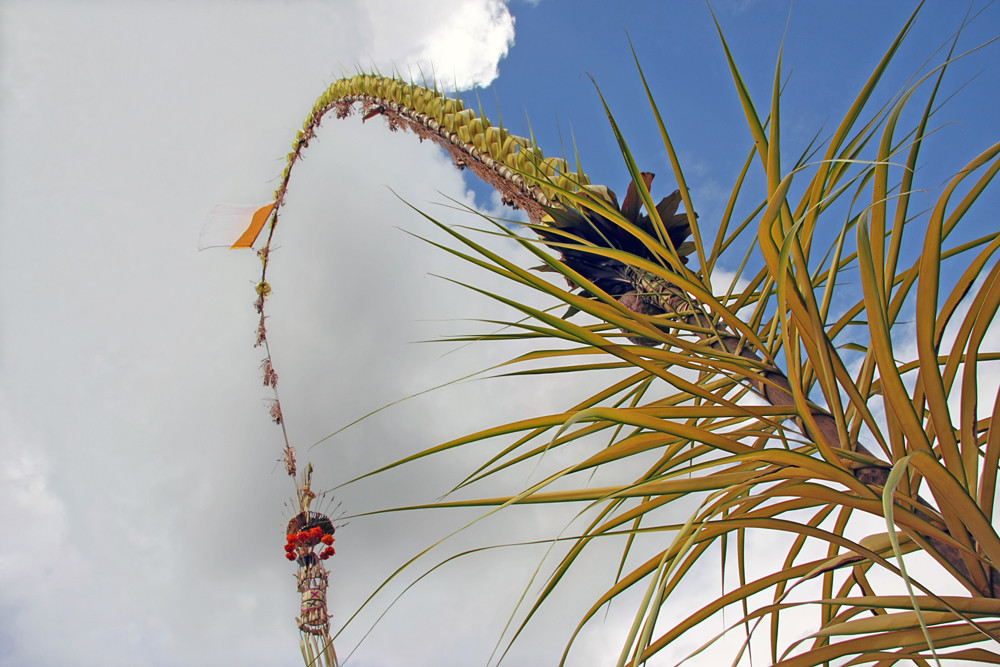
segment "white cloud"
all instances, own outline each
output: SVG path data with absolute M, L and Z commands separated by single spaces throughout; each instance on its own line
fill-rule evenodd
M 446 2 L 435 0 L 416 3 L 405 1 L 375 4 L 363 3 L 372 14 L 372 27 L 375 39 L 370 57 L 385 71 L 394 68 L 405 76 L 418 80 L 436 78 L 439 84 L 448 89 L 456 87 L 460 90 L 489 85 L 498 75 L 498 65 L 514 42 L 514 19 L 503 0 L 465 0 Z M 374 16 L 377 6 L 378 18 Z
M 512 40 L 513 18 L 498 2 L 398 4 L 399 12 L 373 15 L 368 3 L 243 4 L 58 5 L 10 2 L 0 6 L 2 80 L 0 194 L 6 203 L 0 259 L 3 283 L 18 287 L 0 291 L 2 387 L 0 517 L 15 539 L 0 542 L 0 664 L 146 665 L 295 664 L 297 595 L 281 546 L 290 484 L 276 467 L 281 433 L 267 418 L 254 339 L 253 284 L 259 264 L 252 253 L 194 252 L 204 215 L 218 202 L 267 200 L 299 121 L 340 63 L 362 62 L 388 40 L 400 56 L 431 60 L 443 76 L 468 54 L 435 46 L 463 33 L 488 46 L 456 78 L 485 84 Z M 478 224 L 476 219 L 432 202 L 474 202 L 460 174 L 437 147 L 356 119 L 326 122 L 292 183 L 272 265 L 271 336 L 288 425 L 301 459 L 315 461 L 319 485 L 333 485 L 422 447 L 492 424 L 571 405 L 566 389 L 533 381 L 468 382 L 406 402 L 309 451 L 308 445 L 374 408 L 509 358 L 514 347 L 416 345 L 412 342 L 490 325 L 451 323 L 451 318 L 513 316 L 486 298 L 427 274 L 438 273 L 499 291 L 501 282 L 396 229 L 445 238 L 388 190 L 451 224 Z M 481 560 L 457 563 L 426 581 L 384 621 L 355 656 L 359 664 L 466 665 L 470 654 L 486 656 L 527 578 L 512 582 L 504 570 L 484 575 Z M 444 516 L 400 515 L 354 520 L 338 537 L 330 606 L 339 624 L 407 557 L 479 513 Z M 336 496 L 351 513 L 434 499 L 484 458 L 474 449 L 450 460 L 434 460 L 343 489 Z M 569 519 L 527 509 L 518 522 L 488 521 L 441 551 L 555 532 Z M 382 598 L 343 635 L 337 649 L 350 650 L 391 598 Z M 512 571 L 530 572 L 541 550 L 521 548 L 502 560 Z M 576 619 L 556 613 L 528 634 L 567 633 Z M 613 620 L 583 641 L 594 643 L 623 624 Z M 498 602 L 485 609 L 463 594 L 470 589 Z
M 0 145 L 0 194 L 6 203 L 0 249 L 1 290 L 0 361 L 0 520 L 10 539 L 0 540 L 0 665 L 295 664 L 297 658 L 296 598 L 290 565 L 282 558 L 283 502 L 292 489 L 275 466 L 281 433 L 267 418 L 253 341 L 252 282 L 260 264 L 252 254 L 194 252 L 204 214 L 220 201 L 266 201 L 302 117 L 340 63 L 364 62 L 390 34 L 399 53 L 422 54 L 433 30 L 471 30 L 486 42 L 513 26 L 504 7 L 485 2 L 459 10 L 453 23 L 439 7 L 421 31 L 402 24 L 403 14 L 372 15 L 368 3 L 61 4 L 11 2 L 0 4 Z M 488 362 L 473 355 L 450 355 L 439 365 L 441 349 L 406 343 L 451 331 L 447 325 L 414 323 L 477 312 L 472 295 L 426 275 L 444 255 L 394 229 L 395 224 L 425 233 L 430 227 L 388 192 L 387 185 L 422 207 L 438 191 L 471 205 L 461 176 L 437 148 L 355 119 L 323 128 L 290 193 L 274 267 L 274 337 L 290 426 L 301 448 L 363 412 Z M 329 485 L 487 418 L 496 406 L 485 383 L 480 388 L 427 397 L 352 430 L 336 446 L 313 451 L 319 483 Z M 341 621 L 410 550 L 442 528 L 403 518 L 354 522 L 339 541 L 331 604 Z M 438 494 L 459 472 L 430 468 L 383 497 L 378 485 L 345 490 L 341 497 L 352 512 Z M 506 45 L 461 76 L 485 78 Z M 358 655 L 373 660 L 394 647 L 370 643 Z M 509 408 L 526 410 L 532 395 L 519 394 Z M 457 422 L 426 419 L 438 413 L 459 415 Z M 317 311 L 315 323 L 295 317 Z M 297 307 L 284 321 L 281 308 Z
M 483 4 L 468 2 L 460 6 L 450 20 L 440 26 L 424 43 L 418 55 L 418 62 L 428 62 L 433 64 L 441 79 L 446 85 L 453 75 L 459 89 L 488 85 L 497 77 L 499 60 L 504 57 L 514 41 L 514 20 L 506 6 L 498 0 L 492 0 Z

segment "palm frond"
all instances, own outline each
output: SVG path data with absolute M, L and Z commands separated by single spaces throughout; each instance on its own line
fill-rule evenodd
M 1000 398 L 981 407 L 979 389 L 986 364 L 1000 358 L 986 341 L 1000 303 L 1000 233 L 991 231 L 970 241 L 955 231 L 980 219 L 973 206 L 1000 170 L 1000 143 L 985 149 L 953 177 L 927 212 L 912 211 L 918 154 L 931 135 L 928 129 L 956 41 L 942 63 L 873 110 L 877 91 L 917 15 L 915 11 L 896 36 L 825 145 L 811 143 L 788 171 L 781 165 L 783 70 L 779 53 L 766 115 L 760 112 L 717 20 L 719 37 L 753 146 L 735 182 L 713 239 L 706 233 L 653 91 L 635 59 L 657 130 L 673 166 L 676 191 L 655 202 L 652 173 L 641 171 L 607 100 L 601 98 L 630 183 L 623 199 L 562 161 L 544 158 L 532 139 L 518 138 L 439 93 L 369 74 L 335 83 L 315 107 L 288 162 L 292 167 L 327 111 L 346 117 L 354 103 L 440 145 L 530 214 L 519 230 L 495 222 L 484 232 L 511 240 L 539 260 L 546 274 L 527 269 L 476 240 L 474 232 L 448 227 L 419 212 L 455 241 L 440 248 L 570 310 L 563 317 L 507 295 L 466 285 L 518 313 L 504 333 L 476 335 L 476 340 L 533 339 L 542 347 L 494 370 L 499 374 L 614 373 L 615 380 L 561 412 L 489 428 L 407 456 L 368 475 L 476 443 L 498 443 L 452 490 L 464 495 L 390 511 L 482 507 L 493 513 L 517 504 L 578 504 L 589 523 L 551 567 L 534 600 L 510 623 L 512 643 L 594 543 L 611 541 L 622 546 L 609 587 L 595 593 L 563 653 L 566 662 L 575 637 L 605 607 L 632 589 L 643 590 L 617 664 L 640 665 L 695 633 L 709 639 L 691 658 L 740 631 L 735 665 L 758 637 L 775 665 L 888 664 L 907 658 L 923 664 L 936 656 L 997 662 L 997 655 L 973 644 L 1000 637 L 1000 540 L 993 522 L 1000 438 L 992 423 Z M 737 577 L 726 576 L 721 594 L 672 622 L 662 613 L 713 554 L 734 552 Z M 466 497 L 478 483 L 600 437 L 602 446 L 503 496 Z M 780 538 L 783 550 L 749 572 L 749 543 Z M 781 625 L 815 619 L 806 637 L 789 637 Z M 755 158 L 765 178 L 760 192 L 747 192 Z M 739 278 L 718 289 L 711 281 L 728 267 Z M 592 487 L 591 474 L 613 470 L 614 483 Z M 965 597 L 942 593 L 942 576 L 966 590 Z M 272 232 L 288 181 L 288 171 L 278 190 Z M 918 102 L 921 110 L 913 127 L 900 127 Z M 932 568 L 906 568 L 920 554 Z M 735 608 L 721 632 L 714 619 Z M 871 521 L 883 522 L 885 532 L 870 533 Z

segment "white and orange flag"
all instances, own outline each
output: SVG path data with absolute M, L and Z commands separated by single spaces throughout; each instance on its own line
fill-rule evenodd
M 217 247 L 240 248 L 251 248 L 257 239 L 271 214 L 276 203 L 272 202 L 262 206 L 247 206 L 227 204 L 221 204 L 214 207 L 207 217 L 199 237 L 198 250 Z

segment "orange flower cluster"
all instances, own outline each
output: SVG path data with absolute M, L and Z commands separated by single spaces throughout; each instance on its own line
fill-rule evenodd
M 321 559 L 325 560 L 335 554 L 335 549 L 331 546 L 335 539 L 332 534 L 325 533 L 321 527 L 315 526 L 310 529 L 301 531 L 297 533 L 289 533 L 286 537 L 285 551 L 287 560 L 293 560 L 312 551 L 315 546 L 321 543 L 328 546 L 318 555 Z

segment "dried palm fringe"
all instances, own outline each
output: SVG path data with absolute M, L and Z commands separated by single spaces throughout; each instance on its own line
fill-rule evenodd
M 339 663 L 334 648 L 332 640 L 327 636 L 321 637 L 305 633 L 303 633 L 300 640 L 300 646 L 304 663 L 309 667 L 338 667 Z

